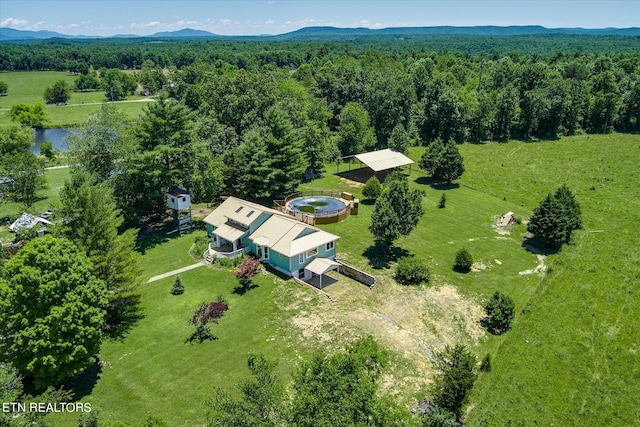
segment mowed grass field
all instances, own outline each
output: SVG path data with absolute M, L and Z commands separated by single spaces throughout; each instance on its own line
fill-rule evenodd
M 343 222 L 321 227 L 342 237 L 337 245 L 338 257 L 375 275 L 379 283 L 371 289 L 345 278 L 323 289 L 339 302 L 333 302 L 312 289 L 270 275 L 256 277 L 259 287 L 241 296 L 232 292 L 237 283 L 231 269 L 224 271 L 203 267 L 181 274 L 187 290 L 181 297 L 169 294 L 174 277 L 140 286 L 142 317 L 122 338 L 105 340 L 100 356 L 101 370 L 84 377 L 75 398 L 100 410 L 102 423 L 108 426 L 122 420 L 138 426 L 148 415 L 162 416 L 170 425 L 201 425 L 212 388 L 218 385 L 234 393 L 234 383 L 247 376 L 246 355 L 257 351 L 278 362 L 278 372 L 286 383 L 291 381 L 290 373 L 316 350 L 338 351 L 356 337 L 371 334 L 391 353 L 391 363 L 381 379 L 381 393 L 391 395 L 408 409 L 425 397 L 433 366 L 428 354 L 460 341 L 469 345 L 479 358 L 490 352 L 493 357 L 493 372 L 481 375 L 472 396 L 467 425 L 633 425 L 640 416 L 637 348 L 640 337 L 637 328 L 639 308 L 640 241 L 635 233 L 640 221 L 638 164 L 640 136 L 617 135 L 568 137 L 556 142 L 460 145 L 467 171 L 458 185 L 445 190 L 431 187 L 424 174 L 414 167 L 409 183 L 424 191 L 425 214 L 412 234 L 395 242 L 394 256 L 414 255 L 426 259 L 432 272 L 432 284 L 419 287 L 404 287 L 394 281 L 395 259 L 381 257 L 368 231 L 373 205 L 361 202 L 359 214 Z M 511 210 L 525 220 L 546 193 L 554 190 L 565 181 L 574 192 L 583 209 L 584 230 L 577 232 L 575 244 L 544 258 L 523 249 L 524 223 L 502 231 L 493 226 L 500 213 Z M 195 262 L 187 253 L 194 237 L 205 233 L 199 230 L 144 246 L 142 280 Z M 229 312 L 212 329 L 220 339 L 200 345 L 184 343 L 193 329 L 186 322 L 199 303 L 215 299 L 220 294 L 231 303 Z M 514 297 L 517 314 L 512 330 L 501 336 L 488 335 L 479 324 L 485 301 L 497 289 Z M 344 190 L 361 197 L 361 185 L 334 175 L 332 165 L 324 178 L 301 185 L 301 189 Z M 455 253 L 462 245 L 469 249 L 476 263 L 471 273 L 461 274 L 451 270 Z M 71 414 L 48 416 L 53 425 L 66 427 L 78 419 Z M 446 209 L 435 207 L 444 191 L 447 197 Z M 539 273 L 544 265 L 552 269 L 546 277 Z M 422 149 L 413 149 L 410 155 L 417 160 Z
M 8 95 L 0 97 L 0 125 L 6 125 L 12 123 L 8 113 L 12 105 L 19 103 L 33 104 L 38 103 L 44 103 L 44 93 L 47 87 L 51 87 L 57 80 L 65 80 L 72 89 L 77 76 L 66 72 L 48 71 L 32 71 L 28 72 L 10 72 L 0 73 L 0 80 L 8 84 Z M 103 90 L 87 92 L 71 92 L 71 97 L 66 105 L 57 106 L 53 105 L 46 105 L 46 111 L 51 121 L 45 125 L 49 127 L 63 127 L 79 125 L 85 122 L 91 113 L 98 111 L 100 104 L 107 101 Z M 137 95 L 130 95 L 125 102 L 117 102 L 118 107 L 132 119 L 137 117 L 148 98 Z

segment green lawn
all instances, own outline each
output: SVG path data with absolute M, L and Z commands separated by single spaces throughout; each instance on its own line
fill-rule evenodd
M 373 205 L 361 202 L 359 214 L 341 223 L 321 227 L 340 236 L 338 256 L 378 277 L 379 283 L 373 290 L 345 278 L 324 289 L 339 302 L 333 303 L 313 290 L 269 275 L 256 278 L 260 286 L 240 297 L 232 292 L 237 283 L 231 271 L 219 271 L 203 267 L 181 274 L 187 290 L 183 296 L 169 295 L 173 277 L 141 286 L 141 312 L 143 316 L 123 338 L 105 341 L 100 356 L 102 368 L 98 378 L 87 376 L 76 398 L 99 409 L 108 426 L 119 419 L 138 424 L 149 414 L 162 416 L 171 425 L 197 425 L 203 423 L 204 402 L 215 385 L 234 390 L 233 384 L 246 374 L 246 355 L 253 350 L 279 361 L 280 377 L 289 382 L 291 370 L 315 350 L 335 351 L 357 336 L 372 334 L 391 354 L 391 363 L 382 380 L 382 393 L 389 394 L 408 407 L 422 397 L 432 368 L 424 349 L 439 350 L 446 344 L 465 342 L 481 357 L 489 351 L 493 356 L 493 372 L 481 376 L 473 392 L 468 425 L 632 425 L 640 418 L 637 321 L 640 310 L 640 239 L 636 236 L 640 214 L 639 136 L 619 135 L 582 136 L 538 143 L 511 142 L 460 146 L 467 170 L 458 186 L 445 190 L 432 188 L 423 174 L 414 168 L 409 182 L 424 191 L 425 215 L 411 235 L 396 241 L 395 255 L 413 254 L 428 260 L 434 283 L 420 287 L 399 286 L 393 279 L 395 260 L 381 258 L 368 231 Z M 543 260 L 552 271 L 544 279 L 534 271 L 541 259 L 521 247 L 525 224 L 501 232 L 493 227 L 496 217 L 509 209 L 526 220 L 541 198 L 565 181 L 574 192 L 582 208 L 585 229 L 578 232 L 574 244 Z M 202 229 L 178 236 L 159 236 L 156 241 L 143 241 L 142 279 L 194 263 L 187 251 Z M 186 321 L 200 302 L 214 300 L 219 294 L 229 301 L 231 309 L 218 325 L 212 325 L 220 340 L 199 345 L 184 344 L 191 330 Z M 479 324 L 484 302 L 497 289 L 515 299 L 517 315 L 513 330 L 501 336 L 487 335 Z M 335 165 L 324 178 L 302 185 L 300 189 L 327 189 L 349 191 L 361 198 L 361 187 L 331 174 Z M 463 275 L 452 270 L 454 253 L 465 245 L 476 260 L 475 271 Z M 67 415 L 48 417 L 57 426 L 71 425 L 77 418 Z M 448 198 L 444 210 L 436 207 L 443 190 Z M 422 150 L 413 148 L 410 156 L 418 158 Z
M 0 79 L 8 84 L 8 92 L 7 96 L 0 97 L 0 125 L 6 125 L 12 123 L 7 111 L 13 104 L 22 103 L 32 104 L 39 103 L 44 103 L 44 92 L 46 88 L 52 86 L 57 80 L 64 80 L 72 87 L 77 76 L 65 72 L 47 71 L 32 71 L 28 72 L 12 72 L 0 73 Z M 100 104 L 107 100 L 103 91 L 94 91 L 92 92 L 71 92 L 71 97 L 66 106 L 46 105 L 46 111 L 50 119 L 46 126 L 51 127 L 64 127 L 82 124 L 86 121 L 89 115 L 100 108 Z M 118 107 L 131 118 L 137 118 L 146 102 L 117 102 Z M 128 96 L 127 101 L 147 100 L 147 98 L 137 95 Z

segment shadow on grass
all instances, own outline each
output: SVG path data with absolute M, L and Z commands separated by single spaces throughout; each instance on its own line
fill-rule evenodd
M 246 293 L 251 290 L 259 287 L 259 285 L 252 283 L 247 287 L 248 286 L 239 285 L 234 288 L 232 292 L 233 294 L 240 295 L 240 296 L 245 294 Z
M 561 249 L 561 247 L 550 247 L 546 246 L 539 240 L 534 237 L 530 238 L 525 238 L 521 246 L 529 252 L 536 255 L 549 255 L 558 253 Z
M 91 394 L 101 375 L 102 371 L 102 367 L 101 363 L 98 359 L 96 362 L 84 370 L 83 372 L 76 376 L 65 381 L 64 388 L 72 392 L 74 401 L 79 401 Z
M 426 176 L 422 176 L 415 179 L 414 182 L 421 185 L 427 185 L 431 187 L 436 190 L 448 190 L 458 188 L 461 186 L 457 183 L 448 183 L 434 182 L 432 178 Z
M 117 296 L 111 299 L 109 303 L 109 307 L 107 311 L 107 320 L 103 330 L 106 336 L 115 340 L 123 340 L 133 325 L 144 318 L 140 305 L 141 294 L 128 294 Z
M 201 344 L 208 340 L 213 341 L 217 340 L 219 338 L 213 334 L 207 327 L 203 330 L 198 330 L 192 334 L 189 338 L 185 340 L 185 344 L 192 344 L 195 342 Z
M 374 205 L 376 200 L 374 199 L 364 199 L 359 202 L 360 204 L 370 206 Z
M 386 269 L 390 268 L 390 262 L 397 262 L 398 259 L 409 256 L 409 251 L 400 247 L 388 246 L 383 243 L 377 242 L 365 249 L 363 254 L 369 261 L 369 265 L 376 269 Z
M 173 221 L 167 220 L 166 221 L 150 224 L 143 227 L 139 234 L 135 250 L 144 256 L 147 250 L 151 249 L 157 245 L 161 244 L 184 235 L 193 233 L 194 231 L 204 229 L 204 224 L 202 221 L 194 220 L 194 227 L 190 229 L 179 232 L 171 232 L 176 229 Z

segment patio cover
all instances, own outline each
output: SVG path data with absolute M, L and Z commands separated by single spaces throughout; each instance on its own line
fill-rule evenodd
M 231 226 L 227 224 L 224 224 L 214 230 L 213 229 L 213 234 L 217 235 L 230 242 L 233 242 L 241 237 L 241 236 L 247 232 Z
M 325 273 L 332 270 L 338 269 L 340 264 L 337 262 L 327 258 L 316 258 L 304 268 L 320 276 Z
M 412 164 L 414 162 L 400 152 L 390 149 L 381 150 L 365 153 L 355 155 L 356 158 L 376 172 L 393 168 Z

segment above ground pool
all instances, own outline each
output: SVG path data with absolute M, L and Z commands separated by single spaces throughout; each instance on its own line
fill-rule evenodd
M 345 209 L 346 205 L 344 201 L 335 197 L 323 196 L 309 196 L 305 197 L 301 197 L 291 200 L 287 205 L 288 209 L 294 212 L 301 212 L 308 215 L 325 215 Z

